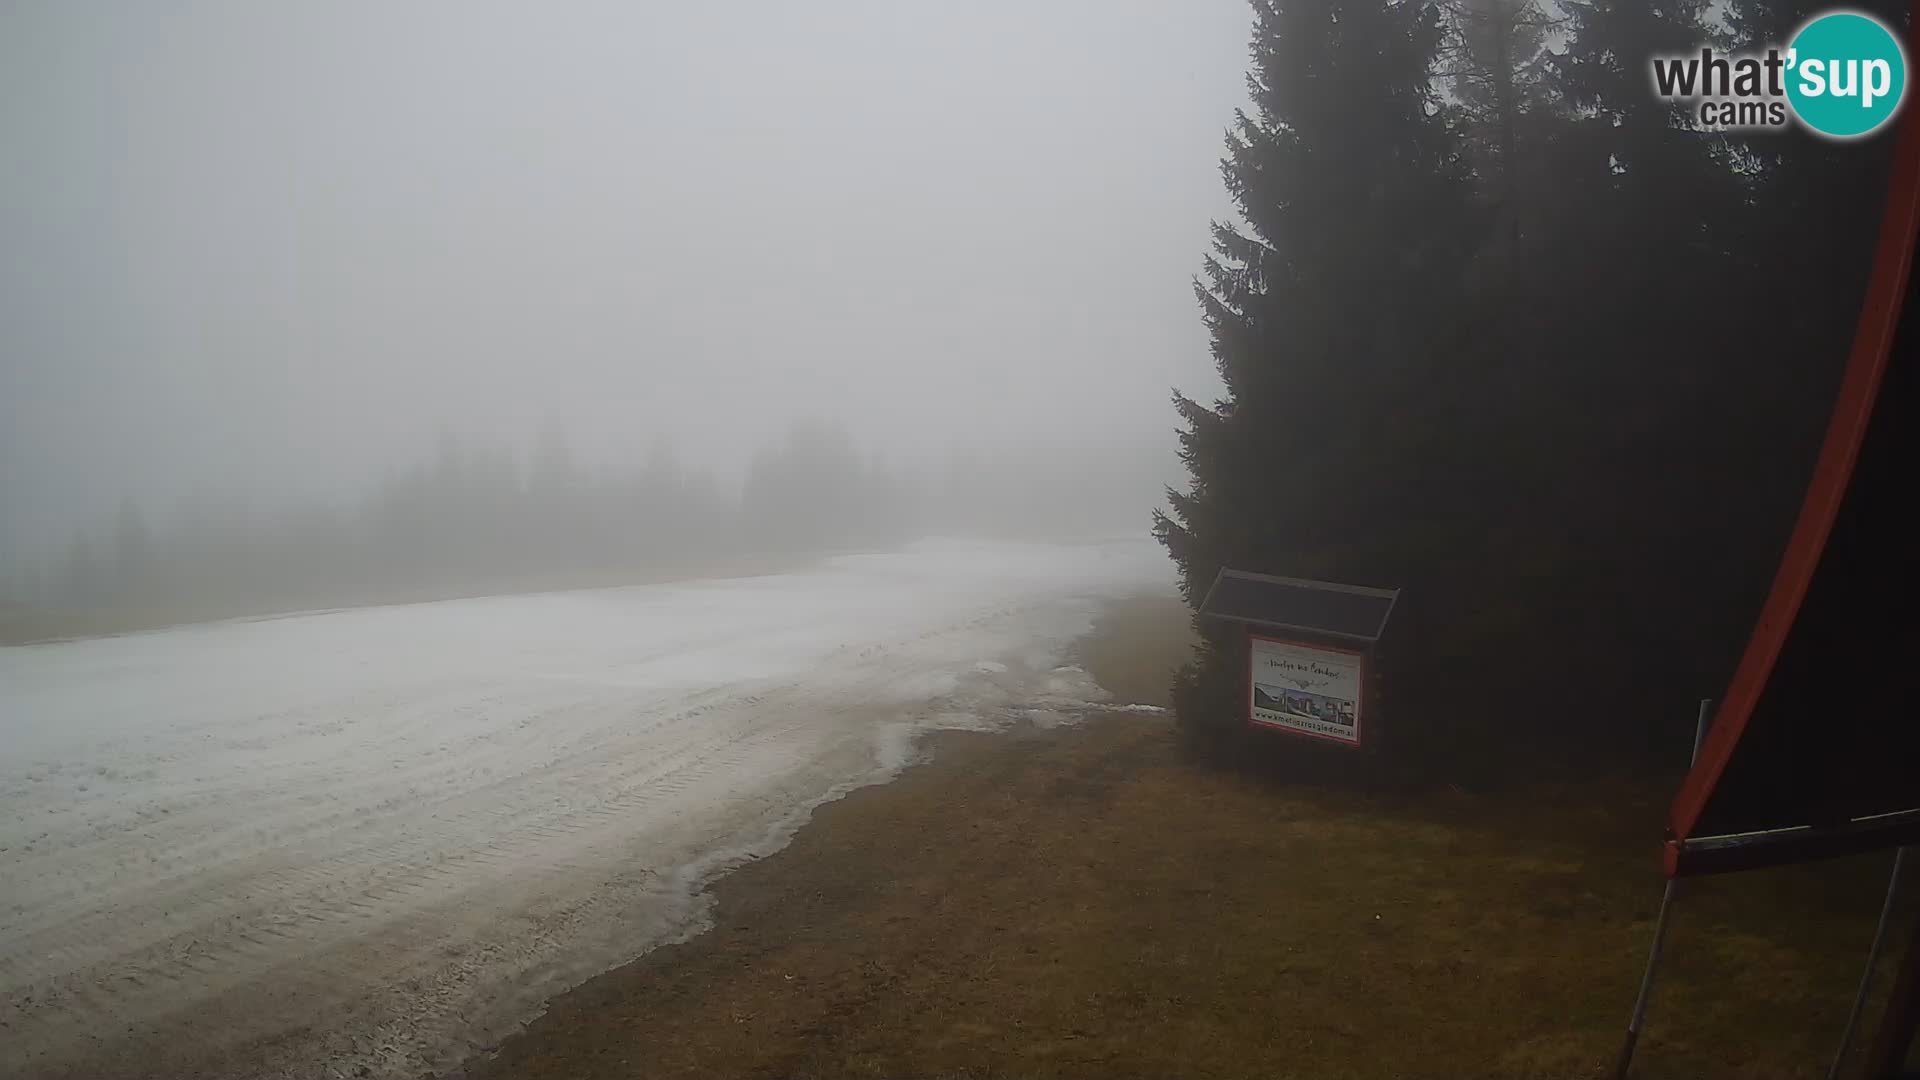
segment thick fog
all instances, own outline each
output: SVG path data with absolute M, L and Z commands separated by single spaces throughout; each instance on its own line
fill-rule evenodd
M 1217 169 L 1222 132 L 1244 95 L 1246 16 L 1241 2 L 831 3 L 10 4 L 0 9 L 0 532 L 19 593 L 109 558 L 112 544 L 157 545 L 216 516 L 337 515 L 340 530 L 410 481 L 430 485 L 436 460 L 467 476 L 474 457 L 523 494 L 543 452 L 585 483 L 621 484 L 662 461 L 722 503 L 750 487 L 753 459 L 812 431 L 945 517 L 961 516 L 961 489 L 1003 490 L 1017 474 L 1036 488 L 998 502 L 999 518 L 1101 502 L 1093 516 L 1143 528 L 1159 486 L 1178 477 L 1169 389 L 1210 396 L 1215 377 L 1190 288 L 1213 219 L 1229 212 Z

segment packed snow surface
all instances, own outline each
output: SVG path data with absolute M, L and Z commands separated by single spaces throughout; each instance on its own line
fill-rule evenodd
M 922 730 L 1072 720 L 1100 693 L 1064 653 L 1106 598 L 1172 584 L 1164 554 L 1140 541 L 1085 546 L 927 542 L 900 553 L 841 557 L 816 570 L 773 576 L 360 609 L 200 625 L 121 637 L 0 649 L 0 1074 L 408 1075 L 446 1068 L 530 1018 L 552 993 L 701 926 L 701 884 L 728 865 L 775 850 L 819 802 L 898 771 Z

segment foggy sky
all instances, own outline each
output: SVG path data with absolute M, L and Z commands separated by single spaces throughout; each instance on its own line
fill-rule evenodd
M 1249 15 L 1241 0 L 718 3 L 52 3 L 0 3 L 0 543 L 39 547 L 133 494 L 162 522 L 172 500 L 193 494 L 299 497 L 357 492 L 387 468 L 426 458 L 441 428 L 527 447 L 545 421 L 563 422 L 584 462 L 631 460 L 664 435 L 683 458 L 733 469 L 798 415 L 839 418 L 899 462 L 942 458 L 951 447 L 1173 442 L 1169 387 L 1210 396 L 1216 383 L 1189 283 L 1207 243 L 1207 220 L 1230 212 L 1217 170 L 1223 130 L 1242 99 Z

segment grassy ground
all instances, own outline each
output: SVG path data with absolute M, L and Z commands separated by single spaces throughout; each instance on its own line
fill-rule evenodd
M 738 871 L 718 885 L 715 929 L 586 983 L 469 1072 L 478 1077 L 693 1076 L 1598 1076 L 1606 1071 L 1630 1008 L 1661 890 L 1654 855 L 1671 778 L 1469 795 L 1382 798 L 1279 786 L 1185 761 L 1167 719 L 1116 714 L 1073 731 L 942 738 L 934 763 L 825 807 L 785 852 Z M 1636 1076 L 1820 1076 L 1844 1016 L 1883 887 L 1886 857 L 1701 881 L 1684 887 Z M 1185 644 L 1185 612 L 1156 598 L 1119 606 L 1081 648 L 1084 661 L 1121 700 L 1157 701 Z

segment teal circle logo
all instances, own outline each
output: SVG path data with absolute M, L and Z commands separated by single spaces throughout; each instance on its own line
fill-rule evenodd
M 1860 13 L 1841 11 L 1815 17 L 1790 41 L 1786 93 L 1794 113 L 1814 132 L 1833 138 L 1852 138 L 1867 135 L 1887 123 L 1900 108 L 1906 86 L 1906 57 L 1898 38 L 1877 19 Z

